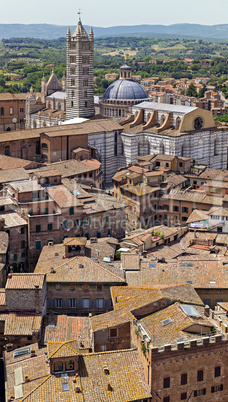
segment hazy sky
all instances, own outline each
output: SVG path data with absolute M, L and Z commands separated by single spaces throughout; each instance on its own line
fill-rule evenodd
M 48 23 L 62 25 L 75 25 L 77 21 L 77 13 L 80 7 L 82 11 L 82 21 L 85 25 L 100 26 L 104 27 L 116 25 L 160 24 L 167 25 L 177 23 L 194 23 L 207 25 L 222 24 L 228 23 L 228 0 L 218 0 L 215 2 L 211 0 L 192 0 L 188 1 L 180 0 L 145 0 L 141 1 L 137 0 L 78 0 L 80 1 L 70 0 L 59 1 L 57 0 L 0 0 L 0 23 Z

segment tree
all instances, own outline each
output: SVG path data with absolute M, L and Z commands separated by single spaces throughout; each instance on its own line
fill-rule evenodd
M 193 97 L 197 97 L 197 92 L 195 87 L 193 83 L 191 83 L 188 88 L 186 92 L 186 96 Z

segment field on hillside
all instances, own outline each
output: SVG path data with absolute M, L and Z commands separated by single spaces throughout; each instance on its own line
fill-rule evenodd
M 105 79 L 105 73 L 110 72 L 119 72 L 119 67 L 123 64 L 125 53 L 134 74 L 141 75 L 142 77 L 157 76 L 161 79 L 168 77 L 173 77 L 177 79 L 183 77 L 189 78 L 210 76 L 211 82 L 220 85 L 228 78 L 227 60 L 228 56 L 228 43 L 217 43 L 200 40 L 188 39 L 179 39 L 124 37 L 103 37 L 95 40 L 95 59 L 94 63 L 95 87 L 95 94 L 101 95 L 109 84 Z M 27 38 L 15 38 L 0 41 L 0 92 L 8 91 L 13 92 L 27 92 L 32 85 L 35 91 L 39 91 L 43 72 L 47 80 L 54 65 L 57 77 L 61 79 L 65 70 L 66 48 L 65 38 L 54 40 L 46 40 Z M 186 57 L 194 60 L 192 64 L 188 66 L 183 61 Z M 208 59 L 208 65 L 203 66 L 202 59 Z M 156 65 L 150 62 L 155 59 Z

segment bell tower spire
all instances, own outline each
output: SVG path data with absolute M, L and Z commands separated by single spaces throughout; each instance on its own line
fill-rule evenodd
M 77 117 L 83 117 L 88 118 L 94 116 L 94 88 L 93 75 L 94 53 L 94 38 L 92 28 L 88 35 L 81 22 L 81 10 L 79 10 L 78 15 L 79 15 L 78 24 L 72 35 L 68 29 L 67 35 L 67 58 L 66 85 L 67 89 L 66 104 L 66 118 L 71 119 Z

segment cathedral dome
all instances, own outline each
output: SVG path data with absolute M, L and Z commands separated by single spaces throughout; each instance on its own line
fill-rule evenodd
M 118 79 L 118 80 L 111 84 L 106 90 L 104 94 L 103 99 L 112 100 L 128 100 L 143 99 L 148 98 L 148 96 L 146 92 L 142 86 L 138 83 L 130 79 Z

